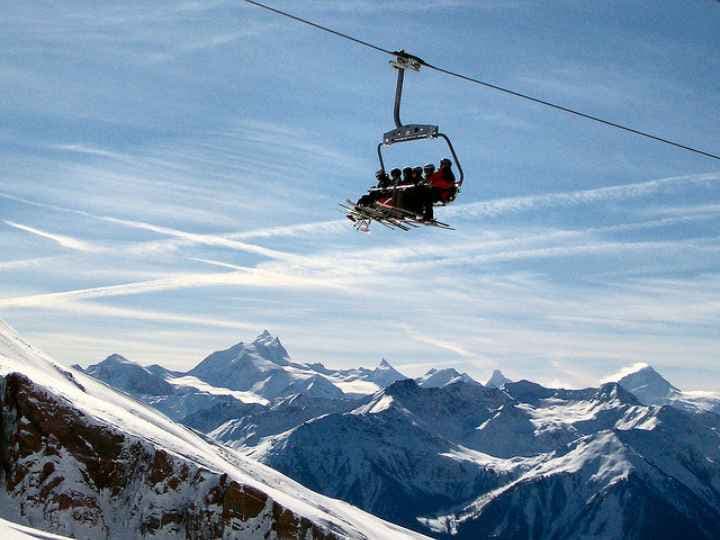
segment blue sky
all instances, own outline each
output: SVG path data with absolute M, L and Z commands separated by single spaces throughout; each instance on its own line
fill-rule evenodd
M 282 338 L 297 361 L 321 361 L 336 367 L 375 364 L 383 355 L 412 376 L 432 367 L 454 366 L 484 380 L 496 366 L 512 376 L 567 386 L 589 385 L 623 366 L 644 360 L 656 366 L 680 387 L 720 391 L 720 163 L 427 71 L 408 75 L 403 113 L 406 122 L 436 123 L 453 138 L 467 174 L 465 190 L 455 205 L 437 212 L 458 231 L 425 230 L 402 234 L 374 227 L 370 235 L 355 233 L 338 211 L 337 202 L 357 195 L 373 181 L 376 142 L 392 125 L 394 74 L 385 56 L 236 1 L 136 1 L 108 7 L 86 0 L 63 5 L 47 2 L 10 3 L 0 23 L 0 162 L 0 316 L 62 361 L 87 363 L 117 351 L 137 361 L 187 369 L 209 352 L 252 337 L 266 327 Z M 510 0 L 272 1 L 275 5 L 392 49 L 404 48 L 433 63 L 712 151 L 720 152 L 720 4 L 708 0 L 595 2 Z M 429 141 L 387 151 L 394 163 L 420 164 L 444 157 L 442 146 Z

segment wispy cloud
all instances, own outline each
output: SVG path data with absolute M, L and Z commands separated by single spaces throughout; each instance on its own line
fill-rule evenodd
M 52 241 L 64 248 L 87 253 L 97 253 L 105 250 L 104 248 L 85 241 L 68 236 L 52 233 L 10 221 L 3 221 L 6 225 Z
M 105 298 L 136 295 L 183 289 L 224 286 L 259 288 L 304 289 L 333 289 L 341 291 L 349 290 L 346 285 L 330 280 L 287 274 L 255 268 L 248 268 L 239 271 L 216 273 L 189 273 L 176 275 L 170 278 L 129 283 L 123 284 L 17 297 L 0 299 L 0 307 L 4 308 L 53 307 L 68 301 Z
M 720 173 L 706 173 L 694 175 L 679 176 L 587 190 L 541 194 L 532 196 L 517 197 L 486 201 L 455 206 L 446 210 L 446 215 L 465 217 L 489 217 L 541 208 L 587 205 L 602 202 L 635 199 L 661 193 L 670 193 L 680 188 L 691 186 L 712 185 L 720 181 Z
M 125 319 L 133 321 L 144 321 L 212 327 L 245 330 L 253 332 L 262 327 L 264 323 L 250 323 L 246 321 L 239 321 L 159 311 L 144 309 L 135 309 L 108 305 L 85 301 L 65 300 L 61 302 L 50 302 L 35 306 L 45 309 L 56 310 L 79 315 L 97 317 L 105 317 L 115 319 Z
M 86 144 L 53 144 L 48 146 L 49 149 L 53 150 L 73 153 L 97 157 L 124 160 L 130 159 L 130 156 L 116 152 Z
M 202 234 L 192 233 L 171 228 L 138 221 L 128 220 L 109 217 L 98 217 L 104 221 L 128 227 L 150 231 L 184 240 L 196 244 L 201 244 L 211 246 L 223 247 L 235 250 L 261 255 L 273 259 L 277 259 L 287 261 L 298 261 L 304 258 L 300 256 L 252 244 L 230 239 L 226 237 L 218 235 Z
M 430 334 L 423 332 L 412 326 L 406 324 L 402 324 L 398 326 L 404 331 L 405 335 L 418 343 L 431 346 L 441 350 L 447 351 L 466 359 L 471 359 L 475 361 L 481 360 L 489 365 L 487 366 L 492 366 L 491 360 L 478 353 L 472 352 L 461 346 L 458 341 L 451 341 L 446 339 L 442 339 Z
M 48 264 L 57 259 L 57 257 L 39 257 L 35 258 L 0 262 L 0 271 L 8 271 L 31 267 L 40 267 Z

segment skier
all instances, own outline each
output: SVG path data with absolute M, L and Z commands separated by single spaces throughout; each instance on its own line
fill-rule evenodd
M 380 169 L 376 172 L 377 188 L 385 189 L 391 186 L 391 180 L 387 173 L 386 173 L 384 169 Z
M 370 206 L 378 199 L 382 192 L 377 190 L 373 190 L 359 198 L 356 204 L 358 206 Z M 385 189 L 390 186 L 391 181 L 387 174 L 383 169 L 379 169 L 375 175 L 377 183 L 375 188 Z
M 453 200 L 457 190 L 455 183 L 455 176 L 452 170 L 452 163 L 449 159 L 445 158 L 441 160 L 439 169 L 430 177 L 433 195 L 432 196 L 433 202 L 438 202 L 447 203 Z
M 430 179 L 436 170 L 436 166 L 432 163 L 427 163 L 423 168 L 423 176 L 426 183 L 430 184 Z

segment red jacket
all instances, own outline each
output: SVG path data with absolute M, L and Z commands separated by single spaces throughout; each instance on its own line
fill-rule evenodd
M 449 168 L 441 168 L 430 177 L 430 182 L 433 188 L 435 188 L 438 192 L 439 197 L 443 202 L 447 202 L 452 198 L 455 193 L 456 188 L 454 175 Z

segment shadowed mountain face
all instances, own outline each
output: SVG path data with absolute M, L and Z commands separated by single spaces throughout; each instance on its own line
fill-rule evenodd
M 657 404 L 663 404 L 677 395 L 681 392 L 671 384 L 650 366 L 646 366 L 621 378 L 618 382 L 624 388 L 635 395 L 641 402 L 648 405 Z
M 674 538 L 683 531 L 700 540 L 720 537 L 720 415 L 720 401 L 715 395 L 680 391 L 648 365 L 627 373 L 617 382 L 579 390 L 549 388 L 527 380 L 513 382 L 496 370 L 485 386 L 453 368 L 432 369 L 417 379 L 407 379 L 384 359 L 376 369 L 333 370 L 322 365 L 294 363 L 278 340 L 265 331 L 253 342 L 213 353 L 187 374 L 149 370 L 172 387 L 170 395 L 136 395 L 144 401 L 177 415 L 184 423 L 326 495 L 341 498 L 383 518 L 435 537 L 465 539 L 486 538 L 541 540 L 563 538 L 613 539 L 630 537 L 642 540 Z M 138 390 L 115 372 L 128 363 L 118 363 L 112 375 L 131 392 Z M 109 379 L 108 371 L 96 372 Z
M 528 381 L 504 384 L 504 391 L 467 383 L 424 389 L 412 381 L 400 381 L 378 394 L 368 403 L 348 413 L 325 415 L 259 444 L 249 454 L 318 491 L 344 499 L 389 520 L 440 537 L 467 539 L 491 537 L 512 539 L 557 538 L 676 538 L 675 533 L 684 529 L 693 532 L 693 538 L 713 539 L 720 531 L 720 418 L 714 414 L 644 406 L 635 396 L 616 383 L 580 390 L 550 389 Z M 659 519 L 650 510 L 656 507 L 666 510 Z

